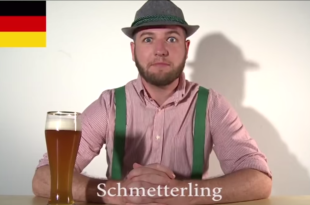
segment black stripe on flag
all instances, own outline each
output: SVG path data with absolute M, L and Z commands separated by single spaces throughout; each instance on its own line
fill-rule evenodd
M 46 1 L 0 1 L 0 16 L 46 16 Z

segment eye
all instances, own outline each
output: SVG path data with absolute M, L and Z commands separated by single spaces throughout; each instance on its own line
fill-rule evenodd
M 174 37 L 169 37 L 168 40 L 170 42 L 176 42 L 178 40 Z
M 151 38 L 150 37 L 146 37 L 148 38 L 143 39 L 143 42 L 151 42 Z

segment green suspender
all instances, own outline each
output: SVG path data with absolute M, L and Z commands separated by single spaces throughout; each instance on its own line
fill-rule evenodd
M 112 160 L 112 180 L 122 180 L 122 174 L 123 160 L 125 149 L 126 123 L 126 99 L 125 86 L 119 88 L 115 89 L 116 115 L 115 123 L 114 140 L 114 146 Z M 205 135 L 206 117 L 206 113 L 209 90 L 199 86 L 198 96 L 196 104 L 196 111 L 194 129 L 194 138 L 193 147 L 194 145 L 193 154 L 193 162 L 192 173 L 191 178 L 196 179 L 201 179 L 202 177 L 204 165 L 204 153 Z
M 209 90 L 203 87 L 199 87 L 198 95 L 196 103 L 195 123 L 194 128 L 194 132 L 193 153 L 193 161 L 191 178 L 194 179 L 202 179 L 204 164 L 204 154 L 205 138 L 206 116 L 207 104 L 208 100 Z
M 114 141 L 114 146 L 112 160 L 112 179 L 115 180 L 121 180 L 122 178 L 123 159 L 125 150 L 125 146 L 126 126 L 126 99 L 125 86 L 123 86 L 116 89 L 115 90 L 115 95 L 114 93 L 115 98 L 116 108 L 115 122 Z

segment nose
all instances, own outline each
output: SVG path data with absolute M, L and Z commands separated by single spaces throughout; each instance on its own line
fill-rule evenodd
M 169 53 L 166 47 L 165 41 L 157 41 L 155 47 L 155 55 L 158 56 L 168 56 Z

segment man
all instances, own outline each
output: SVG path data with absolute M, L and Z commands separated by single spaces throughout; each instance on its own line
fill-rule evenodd
M 195 83 L 186 80 L 183 71 L 188 53 L 190 41 L 186 39 L 198 30 L 199 26 L 191 26 L 186 23 L 181 9 L 169 1 L 147 1 L 137 12 L 132 27 L 121 29 L 125 34 L 134 40 L 131 44 L 132 58 L 136 65 L 140 74 L 138 79 L 128 82 L 125 86 L 115 89 L 107 90 L 83 112 L 83 124 L 82 137 L 77 157 L 73 182 L 73 196 L 76 201 L 84 201 L 113 204 L 204 204 L 223 203 L 261 199 L 268 197 L 271 191 L 271 173 L 268 167 L 265 156 L 260 152 L 254 140 L 250 137 L 235 111 L 221 95 L 211 89 L 202 88 Z M 99 152 L 105 143 L 107 147 L 107 160 L 108 164 L 107 179 L 94 179 L 80 174 L 83 170 Z M 47 154 L 40 162 L 33 179 L 33 191 L 37 196 L 49 197 L 50 180 Z M 117 192 L 118 183 L 124 188 L 141 187 L 146 189 L 167 186 L 172 192 L 163 196 L 163 192 L 141 197 L 123 195 L 119 196 L 111 196 Z M 214 149 L 225 175 L 219 178 L 207 179 L 209 154 Z M 205 188 L 218 192 L 212 194 L 221 194 L 220 198 L 204 196 L 194 196 L 189 189 L 189 183 L 196 189 Z M 100 183 L 105 183 L 99 190 L 111 191 L 110 195 L 100 196 L 98 192 Z M 178 192 L 181 188 L 185 188 L 182 193 Z M 119 157 L 112 158 L 117 153 Z M 125 130 L 123 134 L 118 133 Z

